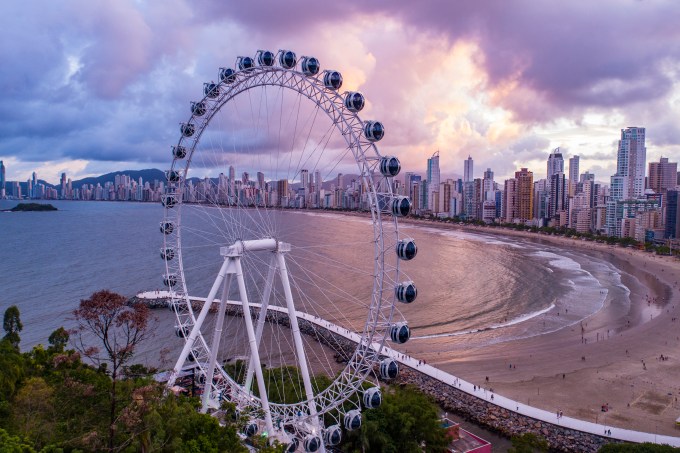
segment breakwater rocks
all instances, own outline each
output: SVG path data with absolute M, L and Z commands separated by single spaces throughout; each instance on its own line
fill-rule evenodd
M 547 440 L 552 450 L 566 452 L 596 452 L 601 446 L 615 441 L 610 438 L 581 432 L 538 420 L 500 407 L 462 391 L 413 369 L 402 366 L 397 381 L 401 384 L 409 384 L 417 386 L 420 390 L 432 397 L 444 410 L 455 413 L 474 423 L 485 426 L 491 430 L 509 437 L 526 433 L 533 433 Z
M 446 411 L 454 413 L 476 424 L 484 426 L 491 430 L 508 437 L 529 433 L 533 433 L 546 439 L 552 451 L 571 452 L 595 452 L 603 445 L 617 441 L 610 438 L 568 429 L 555 424 L 545 422 L 500 407 L 462 391 L 455 387 L 442 382 L 419 371 L 401 364 L 399 375 L 396 380 L 397 385 L 414 385 L 434 399 L 437 404 Z M 330 324 L 318 318 L 313 322 L 298 317 L 298 324 L 302 333 L 311 337 L 333 350 L 337 362 L 347 362 L 356 349 L 356 343 L 330 330 Z M 287 313 L 268 309 L 266 321 L 290 327 L 290 319 Z M 133 299 L 129 302 L 144 302 L 151 308 L 167 307 L 167 299 Z M 240 305 L 229 304 L 225 314 L 232 316 L 243 316 L 243 311 Z M 259 308 L 253 307 L 250 314 L 256 319 L 259 314 Z

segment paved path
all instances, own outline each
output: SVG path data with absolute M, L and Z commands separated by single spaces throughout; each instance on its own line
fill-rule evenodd
M 490 392 L 479 387 L 475 391 L 475 385 L 431 366 L 426 364 L 422 364 L 416 359 L 385 346 L 381 353 L 392 358 L 400 363 L 478 398 L 505 409 L 522 414 L 541 421 L 587 433 L 608 437 L 614 439 L 638 443 L 649 442 L 680 447 L 680 437 L 675 437 L 618 428 L 609 425 L 599 424 L 564 416 L 558 419 L 555 413 L 524 404 Z M 360 341 L 361 335 L 350 331 L 318 317 L 302 312 L 296 311 L 298 318 L 303 319 L 327 329 L 343 337 L 356 342 Z M 170 293 L 166 291 L 150 291 L 136 295 L 142 299 L 153 299 L 170 297 Z M 287 313 L 287 308 L 269 305 L 270 310 Z M 194 301 L 205 302 L 206 298 L 190 297 Z M 228 301 L 229 304 L 241 305 L 241 301 Z M 258 303 L 250 303 L 252 307 L 260 308 Z M 609 430 L 612 435 L 605 435 Z M 215 302 L 220 303 L 217 298 Z

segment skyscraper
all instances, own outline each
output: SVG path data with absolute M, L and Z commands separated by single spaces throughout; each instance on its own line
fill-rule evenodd
M 464 162 L 463 192 L 463 200 L 462 213 L 465 219 L 473 219 L 476 213 L 475 202 L 476 197 L 474 183 L 474 177 L 473 160 L 470 155 Z
M 575 186 L 579 181 L 579 162 L 580 158 L 577 154 L 569 159 L 569 181 L 571 185 Z
M 426 208 L 431 210 L 437 212 L 439 207 L 438 204 L 437 196 L 439 192 L 440 179 L 439 156 L 439 151 L 436 151 L 427 161 L 427 204 Z
M 4 196 L 5 189 L 6 175 L 6 168 L 2 160 L 0 160 L 0 197 Z
M 513 178 L 505 181 L 503 196 L 502 212 L 502 216 L 505 222 L 512 223 L 518 217 L 517 212 L 517 180 Z
M 567 186 L 565 176 L 563 172 L 557 172 L 550 177 L 550 196 L 548 210 L 549 217 L 554 219 L 558 218 L 561 212 L 567 210 L 567 192 L 566 194 Z
M 526 168 L 523 168 L 519 171 L 515 172 L 516 186 L 517 195 L 516 196 L 516 217 L 523 222 L 532 219 L 533 215 L 533 173 Z
M 229 166 L 228 173 L 228 179 L 229 189 L 228 193 L 230 197 L 235 197 L 236 193 L 235 192 L 235 169 L 233 166 Z M 229 201 L 232 202 L 232 200 Z
M 61 192 L 61 198 L 63 199 L 67 198 L 66 189 L 67 178 L 66 177 L 66 173 L 62 173 L 61 176 L 60 180 Z
M 553 175 L 557 173 L 564 173 L 564 159 L 559 147 L 552 151 L 548 158 L 547 165 L 547 180 L 550 181 Z
M 641 197 L 644 193 L 645 169 L 646 158 L 645 135 L 645 128 L 637 127 L 629 127 L 621 131 L 621 138 L 619 142 L 617 156 L 617 172 L 612 178 L 612 197 L 616 195 L 623 197 L 613 199 L 631 199 Z M 619 188 L 614 188 L 615 183 L 622 186 Z M 619 177 L 615 181 L 614 177 Z
M 473 173 L 473 160 L 470 155 L 469 156 L 464 162 L 464 175 L 463 182 L 469 182 L 473 181 L 474 176 Z
M 494 176 L 494 172 L 490 168 L 486 168 L 488 169 L 484 172 L 483 181 L 483 192 L 484 192 L 482 201 L 495 200 L 495 195 L 494 191 L 495 189 Z
M 665 231 L 664 238 L 680 238 L 680 192 L 677 190 L 668 190 L 667 195 L 665 219 Z

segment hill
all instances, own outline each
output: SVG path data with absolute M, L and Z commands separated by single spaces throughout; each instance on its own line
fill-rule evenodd
M 165 175 L 163 171 L 156 169 L 145 169 L 141 170 L 128 170 L 113 172 L 95 177 L 90 177 L 77 180 L 72 182 L 73 187 L 79 188 L 86 184 L 91 184 L 95 186 L 99 184 L 103 186 L 106 182 L 115 182 L 115 175 L 127 175 L 133 180 L 137 180 L 141 177 L 144 182 L 157 180 L 161 181 L 165 181 Z

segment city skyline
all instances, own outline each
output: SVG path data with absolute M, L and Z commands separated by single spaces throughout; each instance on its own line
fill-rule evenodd
M 612 137 L 621 129 L 640 123 L 648 128 L 649 160 L 680 154 L 680 133 L 673 119 L 679 117 L 677 73 L 680 49 L 667 43 L 680 39 L 674 20 L 680 6 L 672 2 L 572 2 L 550 6 L 518 1 L 513 8 L 501 2 L 452 4 L 395 2 L 366 5 L 351 2 L 325 10 L 303 0 L 294 9 L 265 1 L 233 8 L 226 4 L 191 4 L 179 0 L 171 7 L 123 1 L 94 7 L 78 0 L 61 7 L 48 2 L 25 5 L 5 3 L 2 8 L 2 41 L 15 44 L 0 51 L 4 62 L 2 111 L 6 112 L 0 142 L 0 158 L 10 170 L 7 180 L 28 180 L 34 171 L 53 184 L 63 172 L 78 178 L 124 169 L 163 168 L 169 164 L 168 148 L 178 140 L 178 123 L 187 119 L 189 102 L 199 99 L 201 83 L 216 79 L 215 67 L 233 65 L 234 55 L 254 55 L 257 48 L 292 49 L 300 55 L 317 55 L 323 68 L 334 68 L 343 73 L 343 90 L 363 90 L 368 100 L 363 118 L 379 118 L 388 130 L 379 150 L 400 157 L 405 169 L 423 172 L 422 163 L 437 149 L 441 150 L 442 179 L 468 155 L 474 155 L 479 168 L 493 168 L 497 177 L 511 177 L 518 168 L 539 168 L 545 150 L 559 148 L 568 156 L 580 155 L 580 167 L 597 175 L 614 175 L 616 146 Z

